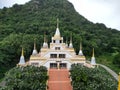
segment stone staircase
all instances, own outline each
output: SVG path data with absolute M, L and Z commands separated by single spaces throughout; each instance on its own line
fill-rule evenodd
M 55 69 L 49 69 L 49 75 L 48 86 L 48 90 L 72 90 L 71 82 L 69 76 L 69 71 L 66 69 L 59 69 L 61 70 Z

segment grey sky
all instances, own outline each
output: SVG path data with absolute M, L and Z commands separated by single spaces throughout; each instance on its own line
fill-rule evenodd
M 116 29 L 120 30 L 120 7 L 119 3 L 120 5 L 120 0 L 67 0 L 71 2 L 72 2 L 74 6 L 77 11 L 78 12 L 86 18 L 91 21 L 95 23 L 97 22 L 102 23 L 103 23 L 108 27 L 112 28 L 116 28 Z M 26 2 L 30 1 L 28 0 L 0 0 L 0 8 L 4 7 L 5 6 L 10 7 L 14 4 L 16 3 L 23 4 Z

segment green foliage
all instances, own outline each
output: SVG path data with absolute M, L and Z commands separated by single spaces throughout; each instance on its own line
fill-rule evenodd
M 26 67 L 16 67 L 7 72 L 5 78 L 6 83 L 6 87 L 1 90 L 45 90 L 46 88 L 46 82 L 48 78 L 47 73 L 47 69 L 45 67 L 41 66 L 41 67 L 28 66 Z
M 120 53 L 116 55 L 113 60 L 113 64 L 114 64 L 120 68 Z
M 71 75 L 72 82 L 73 88 L 73 90 L 117 90 L 117 81 L 110 75 L 109 74 L 109 73 L 102 68 L 101 67 L 95 68 L 88 68 L 84 66 L 80 65 L 76 64 L 78 65 L 73 64 L 70 71 Z
M 120 68 L 118 67 L 119 65 L 114 63 L 115 61 L 115 59 L 113 59 L 117 56 L 115 55 L 118 55 L 118 51 L 117 53 L 106 53 L 103 55 L 98 56 L 100 57 L 96 57 L 97 64 L 98 63 L 105 65 L 113 70 L 118 74 L 120 72 Z

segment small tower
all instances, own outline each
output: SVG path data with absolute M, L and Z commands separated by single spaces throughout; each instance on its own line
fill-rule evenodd
M 68 44 L 67 39 L 65 44 L 66 48 L 68 48 Z
M 33 55 L 39 54 L 38 53 L 36 49 L 36 44 L 34 39 L 34 48 L 32 54 Z
M 120 90 L 120 72 L 118 78 L 119 78 L 118 81 L 118 90 Z
M 94 54 L 94 49 L 93 47 L 93 52 L 91 60 L 91 64 L 94 65 L 96 65 L 96 62 Z
M 47 42 L 45 32 L 44 35 L 44 39 L 43 48 L 48 48 L 48 43 Z
M 70 41 L 69 48 L 73 48 L 72 39 L 72 33 L 71 36 Z
M 24 65 L 25 64 L 24 51 L 22 47 L 22 50 L 20 60 L 18 64 L 19 65 Z
M 80 47 L 79 54 L 77 55 L 83 56 L 82 48 L 82 44 L 80 42 Z
M 42 44 L 40 46 L 39 55 L 40 57 L 41 53 Z

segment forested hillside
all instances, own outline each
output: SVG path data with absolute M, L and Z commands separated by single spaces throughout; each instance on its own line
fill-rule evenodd
M 79 48 L 80 41 L 82 41 L 83 47 L 83 51 L 86 56 L 91 56 L 91 51 L 94 46 L 95 50 L 95 53 L 97 57 L 104 56 L 106 55 L 113 56 L 117 55 L 120 51 L 120 31 L 118 31 L 114 29 L 108 28 L 103 24 L 96 23 L 96 24 L 93 23 L 89 21 L 85 18 L 76 12 L 72 4 L 70 3 L 66 0 L 31 0 L 31 1 L 27 3 L 24 5 L 20 5 L 16 4 L 12 6 L 14 7 L 8 8 L 4 7 L 3 9 L 0 9 L 0 69 L 2 73 L 3 73 L 11 67 L 16 65 L 16 63 L 18 63 L 22 46 L 24 47 L 26 60 L 27 59 L 28 60 L 33 48 L 33 43 L 35 38 L 36 39 L 38 52 L 43 42 L 43 35 L 45 31 L 47 37 L 47 41 L 50 42 L 51 37 L 54 33 L 56 28 L 56 19 L 59 18 L 59 25 L 60 31 L 65 41 L 70 39 L 70 33 L 72 33 L 73 40 L 73 44 L 75 48 L 76 52 L 78 52 Z M 118 66 L 120 65 L 120 58 L 117 62 Z M 0 77 L 5 76 L 2 74 L 0 74 Z

